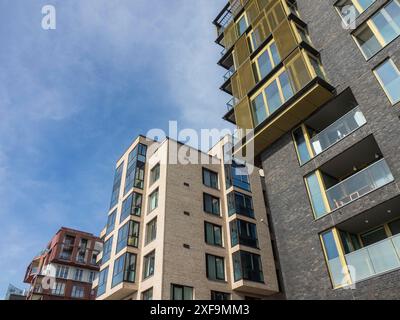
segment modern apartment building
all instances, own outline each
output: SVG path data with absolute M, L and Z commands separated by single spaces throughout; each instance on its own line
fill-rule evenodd
M 202 152 L 168 138 L 161 142 L 151 141 L 140 135 L 117 162 L 107 225 L 101 233 L 101 237 L 104 241 L 104 250 L 100 256 L 101 266 L 99 277 L 92 286 L 97 289 L 97 300 L 190 300 L 194 299 L 215 300 L 263 299 L 278 292 L 276 272 L 261 186 L 261 180 L 258 170 L 251 173 L 244 165 L 228 159 L 224 156 L 224 148 L 231 149 L 229 139 L 225 138 L 207 153 Z
M 26 291 L 16 287 L 14 285 L 10 284 L 9 284 L 4 300 L 26 300 L 27 296 L 26 295 Z
M 97 261 L 97 257 L 102 249 L 102 240 L 92 234 L 62 227 L 51 240 L 45 249 L 33 259 L 27 269 L 24 282 L 30 284 L 27 300 L 95 300 L 96 292 L 92 288 L 92 283 L 98 274 L 99 268 Z
M 266 196 L 276 240 L 284 291 L 288 299 L 400 299 L 400 72 L 400 0 L 296 0 L 235 0 L 228 3 L 214 21 L 218 31 L 217 41 L 223 48 L 219 65 L 227 70 L 221 89 L 232 96 L 224 119 L 233 123 L 240 129 L 253 129 L 255 135 L 248 135 L 242 130 L 240 138 L 247 144 L 254 143 L 256 162 L 264 168 Z

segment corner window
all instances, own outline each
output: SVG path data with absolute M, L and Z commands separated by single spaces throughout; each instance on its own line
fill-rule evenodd
M 112 288 L 119 284 L 123 282 L 128 282 L 133 283 L 135 282 L 136 264 L 136 254 L 126 253 L 117 259 L 114 264 L 112 284 Z
M 379 81 L 385 92 L 392 104 L 397 104 L 400 100 L 400 73 L 398 67 L 394 63 L 392 59 L 388 59 L 374 70 L 375 73 Z
M 99 297 L 105 293 L 106 292 L 106 288 L 107 282 L 109 266 L 99 273 L 99 280 L 97 292 L 97 297 Z
M 253 206 L 252 197 L 246 195 L 238 192 L 233 191 L 235 192 L 232 192 L 227 195 L 228 205 L 228 210 L 229 216 L 231 216 L 235 214 L 246 216 L 252 218 L 254 218 L 254 211 Z
M 142 202 L 142 195 L 135 192 L 131 194 L 123 201 L 122 206 L 120 219 L 120 223 L 122 223 L 127 217 L 131 215 L 136 216 L 140 216 L 141 214 Z
M 122 175 L 123 171 L 123 164 L 122 164 L 116 169 L 115 173 L 113 185 L 112 195 L 110 205 L 110 209 L 114 207 L 118 202 L 119 195 L 120 191 Z
M 104 244 L 103 249 L 103 253 L 101 261 L 102 261 L 102 264 L 106 263 L 110 258 L 112 249 L 113 236 L 111 236 Z
M 120 252 L 120 251 L 128 246 L 134 247 L 136 248 L 138 247 L 139 237 L 139 233 L 140 225 L 138 222 L 134 221 L 130 221 L 125 224 L 125 225 L 121 227 L 118 233 L 118 235 L 116 253 Z
M 230 222 L 231 238 L 231 242 L 232 248 L 239 244 L 250 247 L 258 248 L 258 242 L 257 229 L 255 224 L 247 222 L 246 221 L 237 219 Z
M 234 280 L 237 281 L 242 280 L 246 280 L 256 282 L 263 282 L 264 280 L 261 263 L 261 257 L 255 254 L 243 251 L 239 251 L 233 254 L 234 276 Z
M 231 295 L 228 293 L 213 291 L 211 291 L 211 300 L 214 301 L 220 301 L 231 300 Z

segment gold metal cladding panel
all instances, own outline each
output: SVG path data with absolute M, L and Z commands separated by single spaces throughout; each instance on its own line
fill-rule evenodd
M 250 106 L 250 100 L 246 97 L 240 101 L 235 107 L 235 116 L 236 122 L 239 128 L 244 129 L 252 129 L 253 127 L 252 119 L 251 115 Z
M 271 30 L 274 30 L 287 18 L 285 10 L 281 2 L 279 1 L 268 11 L 267 12 L 267 19 Z
M 310 82 L 312 78 L 309 70 L 303 56 L 302 52 L 298 49 L 289 56 L 284 62 L 285 68 L 289 73 L 289 78 L 291 79 L 292 85 L 296 92 L 300 91 L 303 88 Z
M 235 64 L 238 69 L 246 60 L 250 55 L 250 50 L 246 34 L 243 34 L 235 44 L 234 51 Z
M 245 8 L 249 22 L 249 24 L 251 24 L 253 25 L 255 21 L 258 17 L 260 12 L 257 2 L 254 0 L 248 2 Z
M 236 73 L 231 77 L 231 81 L 232 93 L 233 97 L 240 100 L 242 97 L 240 87 L 239 79 L 239 75 L 240 74 Z
M 225 48 L 227 48 L 227 49 L 234 45 L 235 42 L 237 38 L 236 35 L 236 27 L 235 23 L 232 22 L 225 30 L 224 32 L 224 36 L 223 40 Z
M 298 45 L 297 40 L 292 30 L 292 28 L 288 20 L 284 20 L 278 27 L 274 32 L 273 30 L 273 37 L 277 46 L 277 48 L 281 57 L 284 58 L 288 56 Z
M 238 71 L 238 77 L 240 85 L 241 93 L 240 98 L 241 98 L 247 94 L 255 85 L 256 84 L 251 61 L 249 58 L 246 62 L 244 62 Z
M 258 8 L 259 6 L 260 11 L 264 9 L 266 6 L 272 2 L 272 0 L 257 0 Z

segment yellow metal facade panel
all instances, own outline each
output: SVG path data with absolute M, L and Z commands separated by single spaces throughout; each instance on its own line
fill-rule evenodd
M 250 107 L 250 103 L 249 99 L 246 97 L 240 101 L 235 107 L 235 114 L 236 122 L 239 128 L 246 129 L 253 129 L 252 119 L 251 114 Z
M 240 81 L 241 97 L 245 96 L 255 85 L 256 84 L 251 62 L 249 58 L 245 63 L 244 62 L 238 71 L 238 74 Z
M 277 29 L 273 31 L 273 36 L 277 46 L 280 55 L 282 59 L 285 59 L 298 45 L 297 40 L 293 32 L 290 24 L 288 20 L 286 20 L 281 23 Z
M 234 57 L 236 68 L 239 68 L 246 60 L 250 55 L 250 50 L 247 37 L 244 33 L 235 44 L 234 51 Z

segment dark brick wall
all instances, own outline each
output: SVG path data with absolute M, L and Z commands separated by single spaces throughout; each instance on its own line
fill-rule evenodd
M 287 299 L 400 299 L 400 271 L 396 271 L 358 283 L 355 290 L 333 290 L 319 239 L 319 233 L 392 197 L 400 194 L 400 119 L 400 105 L 392 106 L 372 71 L 377 65 L 390 56 L 400 68 L 400 37 L 367 62 L 351 36 L 351 30 L 342 29 L 341 20 L 333 5 L 337 0 L 297 0 L 301 17 L 307 23 L 314 47 L 321 53 L 321 59 L 330 83 L 336 87 L 338 93 L 350 87 L 368 121 L 367 125 L 300 168 L 290 132 L 262 153 L 262 161 L 265 172 L 267 199 L 275 232 L 285 290 Z M 389 165 L 396 180 L 395 182 L 366 196 L 315 222 L 303 178 L 307 174 L 371 134 L 373 135 Z M 358 19 L 357 24 L 361 23 L 388 1 L 379 0 Z

